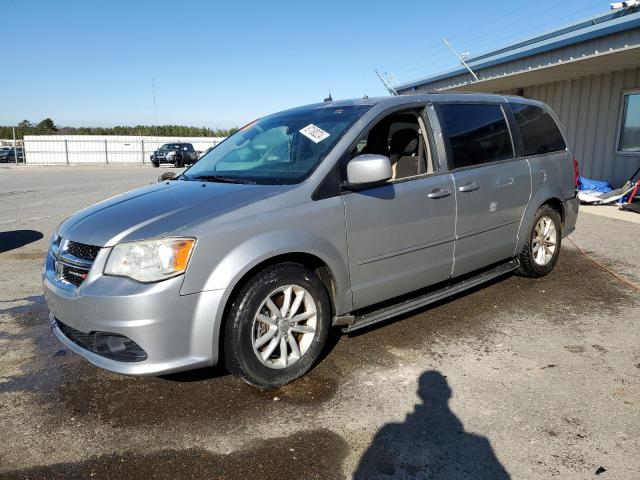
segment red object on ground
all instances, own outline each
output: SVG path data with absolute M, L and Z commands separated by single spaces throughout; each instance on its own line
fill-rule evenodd
M 640 187 L 640 178 L 636 183 L 628 198 L 627 205 L 631 204 Z

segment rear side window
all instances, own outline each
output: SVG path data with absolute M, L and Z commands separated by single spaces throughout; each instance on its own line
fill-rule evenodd
M 502 109 L 499 105 L 483 104 L 440 104 L 437 108 L 442 129 L 449 152 L 449 164 L 452 169 L 472 166 L 492 162 L 510 159 L 514 156 L 512 143 L 506 120 Z
M 539 107 L 532 105 L 517 103 L 510 103 L 511 108 L 515 116 L 521 135 L 524 148 L 524 154 L 527 156 L 542 154 L 566 150 L 566 145 L 558 127 L 551 115 Z

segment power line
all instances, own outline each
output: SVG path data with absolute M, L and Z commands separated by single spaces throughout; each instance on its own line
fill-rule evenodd
M 492 38 L 488 45 L 493 45 L 502 41 L 506 38 L 510 38 L 516 35 L 520 36 L 523 33 L 534 31 L 539 31 L 541 26 L 548 24 L 548 20 L 544 19 L 539 23 L 536 26 L 514 32 L 501 37 Z M 478 40 L 483 39 L 488 35 L 484 34 L 470 38 L 466 35 L 466 40 L 461 42 L 457 42 L 458 48 L 478 45 Z M 444 57 L 448 58 L 449 56 L 446 52 L 442 52 L 442 49 L 434 45 L 428 49 L 423 49 L 421 53 L 429 52 L 437 50 L 438 53 L 429 57 L 428 61 L 431 63 L 435 59 L 439 59 Z M 562 16 L 554 18 L 554 20 L 562 19 L 574 16 L 582 12 L 595 8 L 590 6 L 589 7 L 573 10 L 569 13 Z M 504 27 L 493 31 L 494 32 L 504 31 L 515 25 L 524 22 L 531 22 L 531 17 L 529 16 L 510 23 L 508 27 Z M 405 62 L 406 67 L 419 62 L 424 63 L 424 59 Z M 400 66 L 397 61 L 387 66 L 388 69 L 394 65 Z M 457 38 L 453 36 L 449 36 L 449 40 Z M 404 70 L 401 66 L 400 71 Z
M 541 27 L 548 24 L 548 20 L 542 20 L 542 24 L 537 22 L 535 26 L 499 37 L 495 37 L 490 39 L 489 43 L 484 43 L 487 36 L 485 35 L 473 38 L 459 44 L 458 47 L 472 44 L 484 46 L 483 51 L 487 53 L 512 43 L 518 43 L 514 40 L 506 41 L 506 39 L 513 39 L 518 38 L 519 42 L 531 37 L 531 35 L 524 36 L 523 34 L 535 31 L 540 33 Z M 396 71 L 398 76 L 405 77 L 416 71 L 428 69 L 430 72 L 434 72 L 434 66 L 439 65 L 443 65 L 442 71 L 457 66 L 457 63 L 451 61 L 451 56 L 447 53 L 440 53 L 439 55 L 431 56 L 418 61 L 410 62 L 406 67 Z M 593 7 L 586 7 L 559 17 L 556 17 L 555 20 L 573 17 L 578 13 L 593 9 Z M 524 18 L 519 21 L 510 23 L 512 25 L 526 21 L 531 21 L 531 18 Z
M 509 17 L 517 13 L 534 8 L 538 11 L 537 7 L 540 6 L 540 3 L 528 3 L 524 6 L 516 9 L 506 14 L 495 17 L 492 18 L 481 25 L 467 30 L 464 33 L 449 35 L 450 40 L 457 40 L 463 37 L 467 37 L 469 33 L 481 30 L 488 25 Z M 396 61 L 402 61 L 405 59 L 411 58 L 433 49 L 434 48 L 426 48 L 428 49 L 423 49 L 406 56 L 400 58 Z M 567 0 L 567 3 L 572 3 L 579 0 Z M 539 11 L 543 12 L 549 8 L 546 7 Z

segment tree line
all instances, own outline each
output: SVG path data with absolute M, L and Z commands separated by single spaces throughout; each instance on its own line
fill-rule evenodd
M 206 127 L 199 127 L 176 125 L 160 125 L 156 126 L 150 125 L 99 127 L 57 127 L 52 119 L 47 118 L 37 123 L 33 123 L 27 120 L 21 121 L 16 127 L 16 139 L 22 139 L 24 135 L 127 135 L 183 137 L 226 137 L 238 131 L 236 127 L 228 129 L 213 129 Z M 0 126 L 0 138 L 9 139 L 13 137 L 12 126 Z

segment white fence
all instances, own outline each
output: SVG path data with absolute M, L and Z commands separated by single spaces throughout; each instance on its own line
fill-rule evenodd
M 167 137 L 133 136 L 69 135 L 25 135 L 24 142 L 25 163 L 39 165 L 94 164 L 149 164 L 151 154 L 163 144 L 184 142 L 193 144 L 195 150 L 201 152 L 221 142 L 225 137 Z

